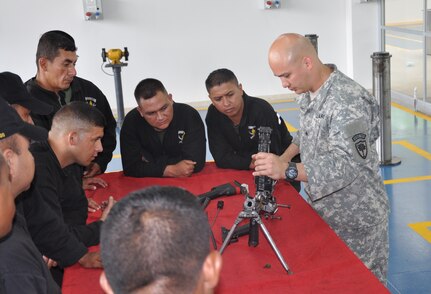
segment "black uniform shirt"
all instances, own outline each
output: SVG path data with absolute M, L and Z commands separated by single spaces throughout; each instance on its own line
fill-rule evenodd
M 243 170 L 248 170 L 251 162 L 251 155 L 257 153 L 259 140 L 258 135 L 258 127 L 269 127 L 272 129 L 270 151 L 278 155 L 282 154 L 286 148 L 290 145 L 292 138 L 283 120 L 274 110 L 268 102 L 260 98 L 250 97 L 244 92 L 243 96 L 244 104 L 243 114 L 239 126 L 234 126 L 231 120 L 225 115 L 217 110 L 214 105 L 210 105 L 206 118 L 206 122 L 208 134 L 209 148 L 217 166 L 221 168 L 229 168 Z
M 27 293 L 44 294 L 61 293 L 59 288 L 52 278 L 51 274 L 42 258 L 42 256 L 34 244 L 26 227 L 26 223 L 21 210 L 20 205 L 18 205 L 12 229 L 10 233 L 2 239 L 0 239 L 0 293 Z
M 88 251 L 86 247 L 97 244 L 99 240 L 101 222 L 96 222 L 85 226 L 86 213 L 81 212 L 87 209 L 88 204 L 83 193 L 81 185 L 77 179 L 66 179 L 76 174 L 70 175 L 66 167 L 63 171 L 54 153 L 47 142 L 37 142 L 30 145 L 30 149 L 35 159 L 36 168 L 35 175 L 31 188 L 23 194 L 24 211 L 30 233 L 38 249 L 46 256 L 55 260 L 63 267 L 74 264 Z M 70 209 L 64 211 L 63 206 Z M 70 186 L 65 186 L 66 181 Z M 76 198 L 65 198 L 74 196 Z
M 104 134 L 102 141 L 103 150 L 96 158 L 94 162 L 98 163 L 103 173 L 105 171 L 108 164 L 112 158 L 112 154 L 116 146 L 116 122 L 109 104 L 106 97 L 99 88 L 89 81 L 75 76 L 71 84 L 72 94 L 71 101 L 82 101 L 99 109 L 104 114 L 107 124 L 104 130 Z M 40 87 L 34 77 L 25 83 L 29 92 L 34 97 L 53 106 L 53 111 L 47 115 L 38 115 L 33 113 L 31 114 L 35 124 L 50 130 L 54 114 L 66 103 L 61 101 L 61 97 L 64 93 L 60 92 L 59 96 L 55 93 L 44 89 Z
M 125 117 L 120 134 L 121 153 L 123 169 L 126 176 L 139 177 L 162 177 L 166 166 L 175 164 L 183 160 L 192 160 L 196 162 L 194 172 L 199 172 L 203 168 L 205 163 L 206 145 L 205 130 L 203 122 L 199 114 L 195 109 L 188 105 L 180 103 L 173 103 L 173 109 L 174 113 L 173 118 L 168 128 L 164 131 L 163 142 L 160 139 L 158 132 L 150 125 L 146 121 L 140 114 L 136 108 L 130 111 Z

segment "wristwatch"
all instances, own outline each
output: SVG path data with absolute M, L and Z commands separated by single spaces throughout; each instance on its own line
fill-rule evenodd
M 285 174 L 286 180 L 291 181 L 295 180 L 297 178 L 298 174 L 297 166 L 296 163 L 292 162 L 289 162 L 288 168 L 286 169 Z

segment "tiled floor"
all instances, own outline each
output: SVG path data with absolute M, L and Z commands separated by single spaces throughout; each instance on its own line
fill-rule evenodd
M 401 158 L 402 162 L 399 166 L 381 168 L 391 205 L 390 228 L 390 252 L 388 282 L 388 287 L 391 293 L 413 294 L 426 293 L 431 293 L 431 230 L 431 192 L 431 165 L 431 137 L 428 137 L 428 125 L 431 121 L 431 118 L 411 111 L 393 103 L 392 110 L 392 155 Z M 296 103 L 290 100 L 285 100 L 278 103 L 273 103 L 273 107 L 280 113 L 287 123 L 290 130 L 295 131 L 298 126 L 298 113 Z M 109 171 L 121 170 L 121 159 L 118 147 L 113 159 L 108 168 Z M 206 110 L 200 110 L 202 117 L 206 116 Z M 207 150 L 207 159 L 211 161 L 211 155 Z

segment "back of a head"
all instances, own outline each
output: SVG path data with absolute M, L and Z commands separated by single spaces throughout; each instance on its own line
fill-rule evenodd
M 197 286 L 203 264 L 210 251 L 209 242 L 210 230 L 207 218 L 199 203 L 191 193 L 178 187 L 161 186 L 154 186 L 130 194 L 115 205 L 111 211 L 102 228 L 101 237 L 101 254 L 106 275 L 114 293 L 130 293 L 145 289 L 157 293 L 192 293 Z
M 106 122 L 104 115 L 95 107 L 91 106 L 84 102 L 79 101 L 75 101 L 62 107 L 54 116 L 51 128 L 51 132 L 55 134 L 58 133 L 66 133 L 71 130 L 81 130 L 85 131 L 90 129 L 92 127 L 98 127 L 105 128 Z
M 210 73 L 205 82 L 206 88 L 208 92 L 209 92 L 212 87 L 218 86 L 224 83 L 231 82 L 235 82 L 233 83 L 238 84 L 238 82 L 237 78 L 234 73 L 230 70 L 225 68 L 221 68 L 214 71 Z
M 51 61 L 58 56 L 60 48 L 66 51 L 70 51 L 75 52 L 77 49 L 74 39 L 68 34 L 62 31 L 58 30 L 52 30 L 54 31 L 49 31 L 43 34 L 39 40 L 36 55 L 36 64 L 38 65 L 39 58 L 44 57 Z
M 151 78 L 147 78 L 139 82 L 135 89 L 134 94 L 136 100 L 139 105 L 139 99 L 149 99 L 153 97 L 157 94 L 157 92 L 167 93 L 167 92 L 162 82 L 156 79 Z

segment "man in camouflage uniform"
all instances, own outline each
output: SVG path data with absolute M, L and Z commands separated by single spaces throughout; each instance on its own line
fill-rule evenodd
M 379 173 L 378 158 L 375 143 L 379 135 L 379 109 L 375 98 L 365 89 L 342 73 L 333 65 L 325 65 L 321 63 L 313 46 L 305 37 L 295 34 L 283 34 L 274 41 L 269 52 L 269 64 L 274 74 L 281 79 L 282 85 L 299 94 L 298 102 L 300 110 L 300 131 L 280 158 L 273 154 L 261 153 L 254 155 L 256 166 L 253 176 L 266 175 L 276 179 L 298 180 L 306 182 L 305 189 L 313 207 L 338 235 L 379 279 L 382 283 L 386 283 L 388 252 L 388 218 L 389 208 L 387 195 Z M 302 163 L 294 164 L 290 162 L 292 157 L 300 152 Z

